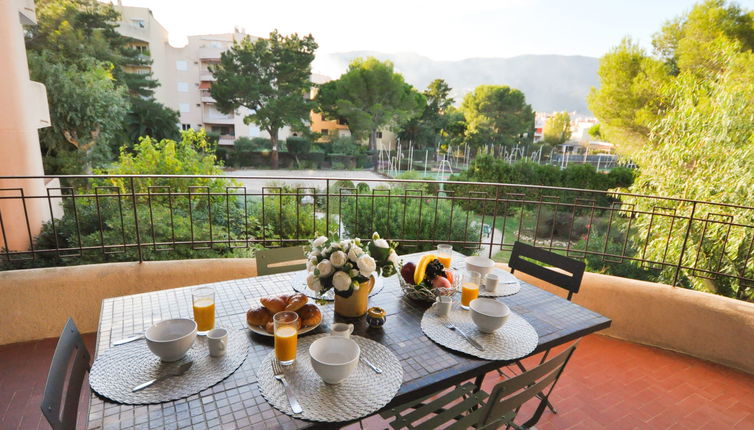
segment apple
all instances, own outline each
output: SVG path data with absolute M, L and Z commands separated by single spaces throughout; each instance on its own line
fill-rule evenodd
M 441 276 L 437 276 L 432 280 L 432 284 L 433 288 L 449 289 L 453 287 L 452 286 L 450 282 L 447 278 Z
M 405 263 L 401 269 L 401 275 L 405 281 L 409 284 L 414 284 L 414 274 L 416 269 L 416 265 L 411 262 L 407 262 L 409 263 Z

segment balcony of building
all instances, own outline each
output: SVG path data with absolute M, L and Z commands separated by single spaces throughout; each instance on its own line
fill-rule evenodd
M 364 237 L 376 229 L 401 244 L 401 254 L 433 248 L 438 243 L 449 243 L 462 252 L 492 256 L 504 268 L 513 241 L 521 240 L 577 258 L 626 268 L 621 276 L 587 272 L 573 302 L 613 319 L 611 328 L 584 338 L 552 396 L 559 413 L 545 413 L 537 429 L 723 429 L 754 428 L 754 303 L 683 287 L 696 279 L 723 280 L 734 286 L 752 283 L 751 273 L 732 273 L 721 257 L 749 260 L 751 247 L 734 246 L 731 237 L 754 228 L 733 218 L 717 219 L 728 207 L 711 203 L 581 190 L 502 184 L 331 178 L 279 178 L 270 186 L 268 177 L 224 176 L 198 178 L 109 178 L 122 186 L 115 189 L 93 183 L 95 178 L 60 178 L 64 215 L 50 225 L 51 231 L 68 231 L 66 239 L 40 242 L 32 249 L 3 249 L 4 272 L 0 273 L 0 300 L 9 312 L 0 313 L 0 406 L 0 428 L 36 428 L 45 424 L 39 413 L 39 399 L 55 340 L 66 317 L 74 316 L 82 332 L 94 333 L 103 298 L 257 275 L 255 261 L 240 254 L 255 248 L 302 244 L 319 230 Z M 640 280 L 638 267 L 666 269 L 678 286 Z M 237 258 L 165 261 L 183 256 L 192 249 L 224 251 Z M 701 253 L 714 229 L 728 229 L 728 235 L 715 254 Z M 349 428 L 385 428 L 387 424 L 378 417 L 367 418 Z M 26 233 L 27 225 L 10 225 L 0 216 L 0 231 Z M 662 253 L 668 243 L 686 243 L 681 254 Z M 255 231 L 248 228 L 248 215 L 269 227 Z M 488 390 L 500 379 L 495 374 L 486 377 L 483 387 Z M 187 207 L 213 214 L 208 217 L 196 212 L 186 219 Z M 521 276 L 541 288 L 555 292 L 549 285 Z M 212 182 L 232 179 L 242 186 Z M 638 226 L 650 227 L 640 234 L 630 231 Z M 48 265 L 73 266 L 13 270 Z M 29 201 L 47 196 L 24 196 Z M 713 223 L 707 215 L 719 214 Z M 85 336 L 92 348 L 92 334 Z
M 200 89 L 200 97 L 202 102 L 205 103 L 214 103 L 216 102 L 214 98 L 212 97 L 209 89 Z
M 205 45 L 198 49 L 198 56 L 201 61 L 206 62 L 219 61 L 222 53 L 225 49 L 224 47 L 216 46 Z
M 218 125 L 231 125 L 235 123 L 235 117 L 234 113 L 225 114 L 216 109 L 213 103 L 203 104 L 202 111 L 203 117 L 203 121 L 205 124 Z

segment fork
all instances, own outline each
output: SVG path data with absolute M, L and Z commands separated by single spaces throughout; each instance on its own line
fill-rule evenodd
M 287 397 L 290 405 L 294 414 L 299 414 L 303 412 L 303 410 L 300 405 L 297 399 L 290 386 L 285 379 L 283 368 L 277 359 L 273 358 L 271 359 L 272 369 L 275 378 L 282 383 Z
M 447 328 L 458 333 L 467 340 L 470 344 L 476 348 L 481 351 L 484 351 L 484 347 L 481 345 L 476 341 L 470 337 L 464 332 L 453 324 L 449 322 L 445 324 Z

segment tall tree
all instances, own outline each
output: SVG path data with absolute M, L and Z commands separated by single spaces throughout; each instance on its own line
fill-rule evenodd
M 562 144 L 569 140 L 571 136 L 571 123 L 570 115 L 566 112 L 559 112 L 547 119 L 544 128 L 544 141 L 549 144 L 554 145 Z
M 241 107 L 247 108 L 252 112 L 243 119 L 247 123 L 255 123 L 269 134 L 272 145 L 272 168 L 278 168 L 278 131 L 285 126 L 290 126 L 294 129 L 304 129 L 314 103 L 304 98 L 310 88 L 311 63 L 314 59 L 314 53 L 318 46 L 311 34 L 300 38 L 297 33 L 288 36 L 280 35 L 275 29 L 267 39 L 252 41 L 249 35 L 221 55 L 220 63 L 211 69 L 216 79 L 211 89 L 211 95 L 216 100 L 218 110 L 224 113 L 230 113 Z
M 317 109 L 328 117 L 345 119 L 352 133 L 358 137 L 368 136 L 370 149 L 373 153 L 375 169 L 377 165 L 376 137 L 378 129 L 385 127 L 397 128 L 422 112 L 421 110 L 425 103 L 424 97 L 405 81 L 401 74 L 394 72 L 393 65 L 390 61 L 382 62 L 370 56 L 368 59 L 357 58 L 349 66 L 347 72 L 338 79 L 326 83 L 321 86 L 317 98 Z
M 180 122 L 179 117 L 179 113 L 153 100 L 146 100 L 139 97 L 134 97 L 131 101 L 131 109 L 127 116 L 126 131 L 129 142 L 133 143 L 138 142 L 140 137 L 150 136 L 156 140 L 161 140 L 165 139 L 176 140 L 180 139 L 181 134 L 176 125 Z
M 447 114 L 448 109 L 451 107 L 454 101 L 450 96 L 451 89 L 445 81 L 441 79 L 436 79 L 428 85 L 427 89 L 423 92 L 426 102 L 421 115 L 410 120 L 401 128 L 399 135 L 402 140 L 408 140 L 413 142 L 416 147 L 434 147 L 438 140 L 442 138 L 443 132 L 448 125 L 450 118 Z
M 534 115 L 530 105 L 526 103 L 525 96 L 521 91 L 507 86 L 489 85 L 479 85 L 473 92 L 466 94 L 462 103 L 461 109 L 465 116 L 467 127 L 466 134 L 467 142 L 475 146 L 482 146 L 488 143 L 510 145 L 516 143 L 521 135 L 533 131 Z

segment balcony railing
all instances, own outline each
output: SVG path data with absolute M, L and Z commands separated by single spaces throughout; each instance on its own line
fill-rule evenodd
M 365 238 L 375 231 L 401 244 L 401 253 L 430 249 L 439 243 L 452 243 L 455 249 L 467 254 L 478 252 L 503 261 L 517 239 L 590 262 L 591 267 L 603 265 L 624 272 L 625 277 L 640 277 L 649 273 L 665 283 L 684 286 L 701 285 L 744 299 L 750 299 L 754 277 L 754 207 L 614 192 L 511 184 L 373 179 L 224 176 L 179 176 L 151 175 L 89 176 L 59 176 L 62 186 L 43 195 L 25 195 L 16 188 L 0 188 L 0 232 L 24 234 L 32 245 L 27 249 L 11 249 L 6 240 L 0 254 L 5 268 L 66 264 L 97 261 L 135 261 L 190 257 L 196 252 L 203 256 L 236 255 L 261 246 L 270 247 L 303 244 L 316 234 L 337 234 Z M 49 221 L 35 238 L 33 221 L 11 223 L 5 212 L 12 206 L 40 205 L 52 214 L 62 205 L 66 216 Z M 0 181 L 21 184 L 33 177 L 0 177 Z

